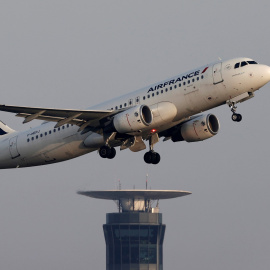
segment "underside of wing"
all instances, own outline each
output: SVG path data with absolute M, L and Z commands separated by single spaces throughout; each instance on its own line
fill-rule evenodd
M 100 120 L 115 114 L 115 112 L 108 110 L 83 110 L 61 109 L 44 108 L 32 107 L 10 106 L 6 105 L 0 105 L 0 110 L 13 113 L 16 113 L 16 116 L 25 118 L 24 123 L 30 122 L 35 119 L 47 121 L 57 122 L 55 128 L 68 123 L 73 124 L 80 126 L 82 130 L 83 129 L 88 126 L 92 126 L 95 127 L 99 126 Z

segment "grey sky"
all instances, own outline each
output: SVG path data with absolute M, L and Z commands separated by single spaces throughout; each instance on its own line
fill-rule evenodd
M 192 196 L 160 202 L 164 222 L 167 226 L 164 247 L 164 269 L 204 269 L 247 269 L 267 269 L 270 263 L 269 170 L 269 110 L 270 84 L 255 94 L 255 98 L 238 106 L 238 111 L 244 116 L 241 123 L 232 123 L 230 109 L 225 106 L 210 110 L 219 118 L 221 125 L 220 133 L 212 139 L 198 143 L 159 143 L 155 148 L 161 155 L 161 162 L 158 166 L 146 165 L 143 161 L 144 151 L 134 154 L 128 150 L 119 153 L 114 160 L 103 160 L 95 153 L 62 163 L 41 167 L 0 171 L 0 268 L 5 270 L 26 269 L 32 270 L 41 269 L 105 269 L 105 244 L 102 227 L 105 222 L 105 213 L 116 210 L 114 203 L 90 199 L 76 194 L 77 190 L 113 189 L 120 178 L 123 188 L 144 188 L 145 176 L 149 172 L 149 185 L 154 189 L 181 189 L 193 192 Z M 0 1 L 0 74 L 1 104 L 66 108 L 84 108 L 213 61 L 243 56 L 270 65 L 269 11 L 270 2 L 266 0 L 249 2 L 240 0 L 228 1 L 72 1 L 26 1 Z M 21 130 L 39 124 L 38 120 L 22 126 L 22 120 L 11 114 L 0 112 L 0 119 L 14 129 Z

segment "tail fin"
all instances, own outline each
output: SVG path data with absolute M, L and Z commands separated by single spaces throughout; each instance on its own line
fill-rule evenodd
M 0 120 L 0 136 L 15 132 L 16 131 L 10 128 Z

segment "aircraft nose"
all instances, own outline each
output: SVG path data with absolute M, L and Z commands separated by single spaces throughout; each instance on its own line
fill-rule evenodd
M 263 72 L 262 76 L 268 83 L 270 80 L 270 67 L 265 65 L 263 68 Z

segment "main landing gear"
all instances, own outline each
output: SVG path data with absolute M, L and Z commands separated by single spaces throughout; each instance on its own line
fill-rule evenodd
M 104 145 L 106 146 L 102 146 L 99 150 L 99 155 L 103 158 L 113 159 L 116 155 L 116 151 L 115 148 L 111 147 Z
M 160 155 L 157 153 L 153 151 L 148 151 L 150 152 L 146 152 L 144 156 L 144 161 L 149 164 L 158 164 L 160 161 Z
M 242 119 L 242 115 L 237 113 L 236 112 L 237 106 L 235 104 L 237 103 L 233 102 L 231 102 L 228 104 L 231 109 L 232 113 L 233 113 L 231 119 L 232 117 L 232 120 L 236 122 L 240 122 Z
M 160 158 L 161 159 L 159 154 L 155 152 L 154 153 L 153 147 L 154 143 L 153 142 L 152 137 L 150 137 L 149 142 L 150 151 L 145 153 L 144 157 L 144 161 L 149 164 L 157 164 L 160 162 Z

